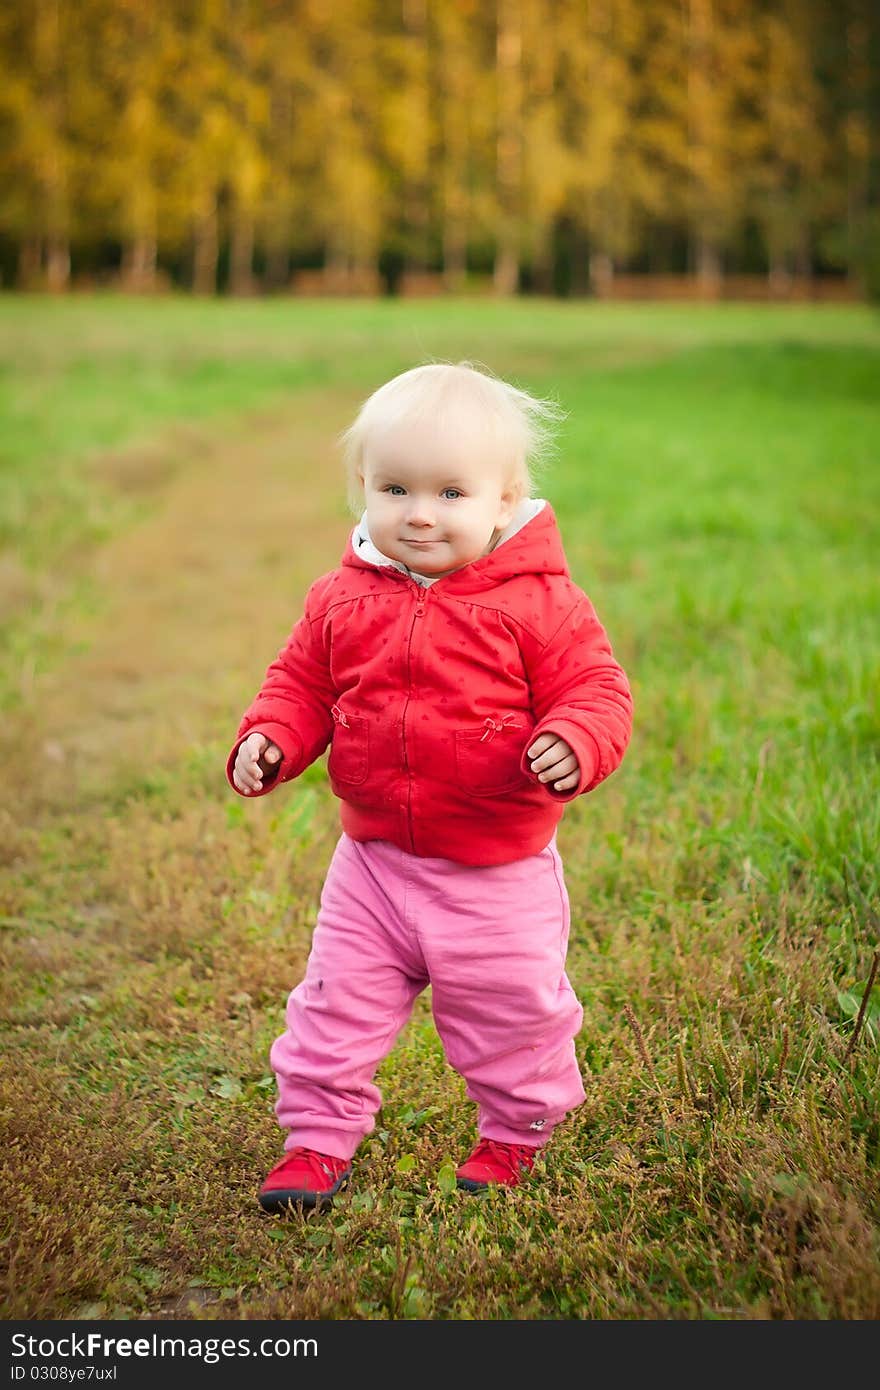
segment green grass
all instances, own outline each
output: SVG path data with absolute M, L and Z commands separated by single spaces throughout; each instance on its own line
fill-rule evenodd
M 5 656 L 0 671 L 7 777 L 0 806 L 0 924 L 6 974 L 4 1107 L 5 1317 L 874 1318 L 880 1314 L 880 985 L 853 1033 L 878 941 L 878 661 L 876 539 L 880 517 L 880 320 L 867 309 L 462 303 L 219 302 L 0 298 L 0 534 Z M 331 442 L 365 394 L 389 374 L 429 357 L 468 357 L 562 403 L 569 414 L 542 488 L 559 515 L 574 575 L 592 596 L 635 687 L 633 744 L 615 778 L 568 809 L 559 834 L 574 912 L 568 971 L 586 1012 L 578 1047 L 589 1099 L 554 1137 L 539 1184 L 474 1200 L 448 1189 L 448 1170 L 472 1142 L 473 1113 L 442 1055 L 425 996 L 378 1077 L 385 1099 L 376 1132 L 360 1150 L 351 1192 L 322 1218 L 287 1223 L 261 1216 L 253 1192 L 280 1149 L 267 1054 L 305 960 L 319 891 L 338 827 L 323 763 L 264 803 L 244 806 L 227 790 L 221 771 L 239 714 L 286 632 L 309 580 L 335 563 L 347 525 Z

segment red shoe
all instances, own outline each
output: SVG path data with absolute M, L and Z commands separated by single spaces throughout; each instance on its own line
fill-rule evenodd
M 341 1159 L 298 1145 L 286 1153 L 285 1157 L 272 1169 L 259 1190 L 259 1201 L 264 1210 L 272 1212 L 285 1211 L 300 1204 L 304 1208 L 332 1205 L 332 1199 L 346 1184 L 351 1172 L 350 1160 Z
M 519 1185 L 522 1177 L 531 1171 L 537 1151 L 535 1147 L 484 1139 L 479 1141 L 466 1161 L 456 1171 L 457 1182 L 459 1187 L 472 1192 L 483 1190 L 492 1185 L 511 1187 Z

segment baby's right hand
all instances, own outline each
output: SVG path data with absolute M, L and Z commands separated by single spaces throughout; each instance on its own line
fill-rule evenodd
M 236 788 L 243 792 L 261 791 L 264 772 L 281 762 L 282 750 L 261 733 L 253 732 L 240 744 L 233 769 L 233 781 Z

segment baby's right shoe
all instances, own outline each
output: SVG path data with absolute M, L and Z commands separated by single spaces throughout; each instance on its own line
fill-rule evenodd
M 259 1191 L 259 1201 L 264 1210 L 271 1212 L 287 1211 L 298 1206 L 312 1208 L 332 1205 L 332 1199 L 346 1184 L 351 1172 L 351 1165 L 348 1159 L 342 1159 L 298 1145 L 287 1152 L 285 1156 L 269 1173 Z

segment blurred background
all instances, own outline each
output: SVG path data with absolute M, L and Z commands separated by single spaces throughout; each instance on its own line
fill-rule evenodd
M 180 286 L 200 294 L 284 291 L 370 295 L 478 291 L 612 297 L 860 298 L 880 295 L 879 8 L 873 0 L 335 0 L 9 0 L 0 9 L 0 270 L 3 285 L 54 290 L 111 284 L 145 292 Z

